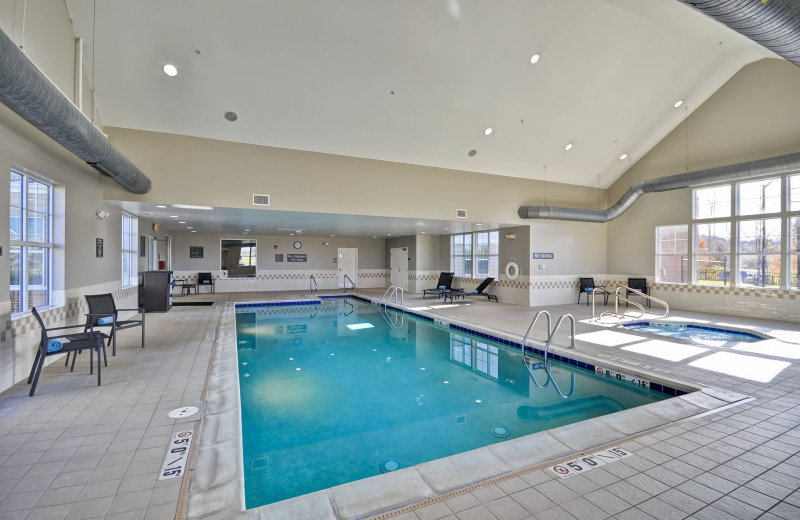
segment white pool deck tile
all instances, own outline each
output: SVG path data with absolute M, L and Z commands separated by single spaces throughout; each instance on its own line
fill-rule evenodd
M 174 518 L 179 509 L 181 480 L 157 480 L 172 433 L 192 428 L 198 435 L 185 518 L 317 519 L 391 518 L 400 520 L 594 518 L 800 518 L 800 338 L 800 324 L 672 310 L 671 320 L 721 323 L 766 334 L 776 338 L 754 346 L 740 344 L 704 345 L 705 352 L 677 345 L 674 352 L 659 352 L 651 338 L 630 334 L 613 325 L 592 323 L 585 304 L 549 307 L 554 316 L 571 312 L 577 320 L 576 350 L 570 352 L 566 333 L 556 339 L 554 351 L 604 367 L 662 382 L 676 388 L 703 388 L 700 392 L 514 440 L 250 510 L 244 510 L 240 449 L 241 426 L 238 420 L 238 368 L 230 302 L 298 299 L 307 294 L 275 292 L 190 295 L 175 301 L 215 301 L 210 307 L 174 307 L 170 312 L 149 314 L 146 349 L 138 348 L 137 334 L 120 334 L 117 356 L 110 358 L 100 388 L 88 373 L 88 356 L 80 356 L 73 374 L 57 361 L 43 370 L 36 396 L 29 399 L 24 381 L 0 395 L 0 519 Z M 406 294 L 406 307 L 430 307 L 423 312 L 460 325 L 471 325 L 501 337 L 519 340 L 537 309 L 481 301 L 431 309 L 434 300 Z M 601 445 L 618 444 L 633 455 L 563 481 L 542 466 L 549 461 L 572 458 Z M 169 410 L 188 405 L 199 406 L 201 414 L 180 420 L 169 419 Z M 359 291 L 377 299 L 384 290 Z M 666 349 L 675 343 L 658 339 L 656 346 Z

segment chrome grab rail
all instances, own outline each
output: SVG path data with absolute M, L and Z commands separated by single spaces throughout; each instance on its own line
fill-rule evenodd
M 343 290 L 345 291 L 348 289 L 346 281 L 350 281 L 351 286 L 350 288 L 352 291 L 355 287 L 355 283 L 351 280 L 347 274 L 343 274 Z
M 601 313 L 599 317 L 601 320 L 607 315 L 619 318 L 631 317 L 637 319 L 642 317 L 645 313 L 643 305 L 624 297 L 620 293 L 620 291 L 625 290 L 629 291 L 643 297 L 649 301 L 654 302 L 664 307 L 664 313 L 657 317 L 661 318 L 666 317 L 669 313 L 669 305 L 664 301 L 649 295 L 641 291 L 633 289 L 624 285 L 620 285 L 615 292 L 615 308 L 614 312 L 608 311 Z M 621 313 L 619 311 L 619 302 L 620 300 L 639 308 L 639 314 L 635 316 L 627 314 L 627 310 Z
M 405 313 L 394 311 L 394 317 L 390 317 L 388 309 L 385 305 L 382 309 L 379 305 L 379 311 L 385 320 L 391 327 L 396 328 L 400 328 L 404 325 L 404 321 Z
M 314 294 L 315 291 L 318 291 L 318 285 L 314 275 L 312 274 L 309 279 L 310 290 L 310 294 Z M 312 283 L 313 281 L 313 285 L 312 287 Z
M 551 316 L 549 312 L 545 310 L 536 313 L 528 328 L 521 345 L 521 349 L 524 361 L 525 351 L 525 346 L 529 335 L 532 329 L 540 316 L 543 314 L 547 317 L 547 335 L 549 339 L 551 332 Z
M 384 305 L 384 308 L 393 296 L 394 298 L 394 303 L 404 304 L 404 292 L 402 288 L 396 286 L 390 285 L 379 302 L 378 306 Z M 398 300 L 398 293 L 400 298 L 398 302 Z
M 574 378 L 574 373 L 572 373 L 571 382 L 571 391 L 565 396 L 552 376 L 549 361 L 549 349 L 557 332 L 565 318 L 569 318 L 571 325 L 571 338 L 570 349 L 575 349 L 575 318 L 570 314 L 565 314 L 560 317 L 552 331 L 549 334 L 547 342 L 544 349 L 544 368 L 547 375 L 547 381 L 542 385 L 539 384 L 534 374 L 534 369 L 527 362 L 524 353 L 525 344 L 528 334 L 526 334 L 522 344 L 523 358 L 523 362 L 528 370 L 530 377 L 538 388 L 544 388 L 552 381 L 555 389 L 562 398 L 567 398 L 573 395 L 575 387 Z M 548 318 L 548 331 L 549 329 L 549 314 L 545 311 L 540 311 L 535 317 L 529 328 L 529 333 L 539 315 L 545 313 Z

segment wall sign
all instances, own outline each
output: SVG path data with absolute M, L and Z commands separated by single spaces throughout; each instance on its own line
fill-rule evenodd
M 101 238 L 96 238 L 96 257 L 103 257 L 103 239 Z
M 201 246 L 190 246 L 189 249 L 189 257 L 193 259 L 197 258 L 198 259 L 202 259 L 204 254 L 204 248 Z
M 287 262 L 307 262 L 307 254 L 288 254 L 286 255 L 287 259 Z
M 284 255 L 282 254 L 275 254 L 275 262 L 278 263 L 283 262 L 284 260 Z
M 534 252 L 532 258 L 535 259 L 554 259 L 554 253 L 550 252 Z

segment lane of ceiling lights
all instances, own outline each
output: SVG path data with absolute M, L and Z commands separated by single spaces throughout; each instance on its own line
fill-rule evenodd
M 541 55 L 537 53 L 532 55 L 529 61 L 531 65 L 535 65 L 539 63 Z M 492 135 L 494 131 L 494 127 L 487 127 L 484 131 L 484 135 L 488 136 Z M 568 152 L 574 148 L 574 143 L 569 142 L 564 146 L 564 150 Z M 678 100 L 672 105 L 676 109 L 684 105 L 684 100 Z M 619 156 L 619 160 L 624 160 L 629 159 L 630 155 L 628 153 L 624 153 Z M 468 152 L 468 157 L 473 157 L 477 155 L 477 150 L 473 149 Z
M 168 63 L 163 65 L 162 69 L 165 74 L 170 77 L 176 77 L 178 73 L 177 67 L 173 64 Z M 228 122 L 233 122 L 238 119 L 238 115 L 232 111 L 226 111 L 223 116 Z M 529 63 L 534 66 L 541 61 L 541 56 L 538 52 L 530 56 Z M 185 225 L 189 231 L 196 234 L 197 231 L 185 221 L 178 221 L 178 224 Z M 494 127 L 488 127 L 484 129 L 484 135 L 488 137 L 494 133 Z M 574 149 L 574 143 L 569 142 L 564 146 L 564 150 L 568 152 Z M 684 100 L 678 100 L 673 105 L 673 109 L 677 109 L 684 105 Z M 624 153 L 619 156 L 619 160 L 623 161 L 630 158 L 629 153 Z M 477 150 L 473 149 L 468 152 L 468 157 L 473 157 L 477 154 Z M 199 206 L 195 206 L 194 209 L 204 209 L 211 210 L 211 207 Z M 251 233 L 251 229 L 245 227 L 242 234 L 247 234 Z M 295 233 L 289 233 L 289 237 L 302 232 L 297 230 Z M 157 205 L 156 208 L 168 208 L 164 205 Z M 417 226 L 424 226 L 425 222 L 418 222 Z M 479 228 L 485 224 L 478 223 L 474 225 Z M 170 215 L 169 218 L 181 218 L 176 215 Z M 450 231 L 450 227 L 445 227 L 442 231 Z M 410 232 L 398 236 L 411 236 Z M 391 237 L 392 233 L 387 233 L 385 237 Z M 379 236 L 375 235 L 371 237 L 376 240 Z M 201 50 L 196 50 L 196 54 L 201 54 Z M 426 231 L 420 231 L 421 234 L 426 234 Z M 182 207 L 179 205 L 173 205 L 173 207 Z M 190 206 L 182 206 L 186 209 Z M 330 237 L 336 237 L 332 233 Z

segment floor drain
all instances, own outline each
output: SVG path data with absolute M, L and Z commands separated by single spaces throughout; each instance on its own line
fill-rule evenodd
M 174 419 L 192 416 L 198 412 L 200 408 L 192 406 L 187 406 L 189 407 L 184 407 L 176 409 L 168 413 L 169 417 Z
M 381 472 L 384 473 L 394 471 L 400 468 L 400 463 L 395 460 L 388 460 L 381 465 Z
M 509 429 L 503 426 L 494 426 L 491 430 L 492 435 L 496 437 L 503 438 L 507 438 L 510 434 L 510 433 Z

